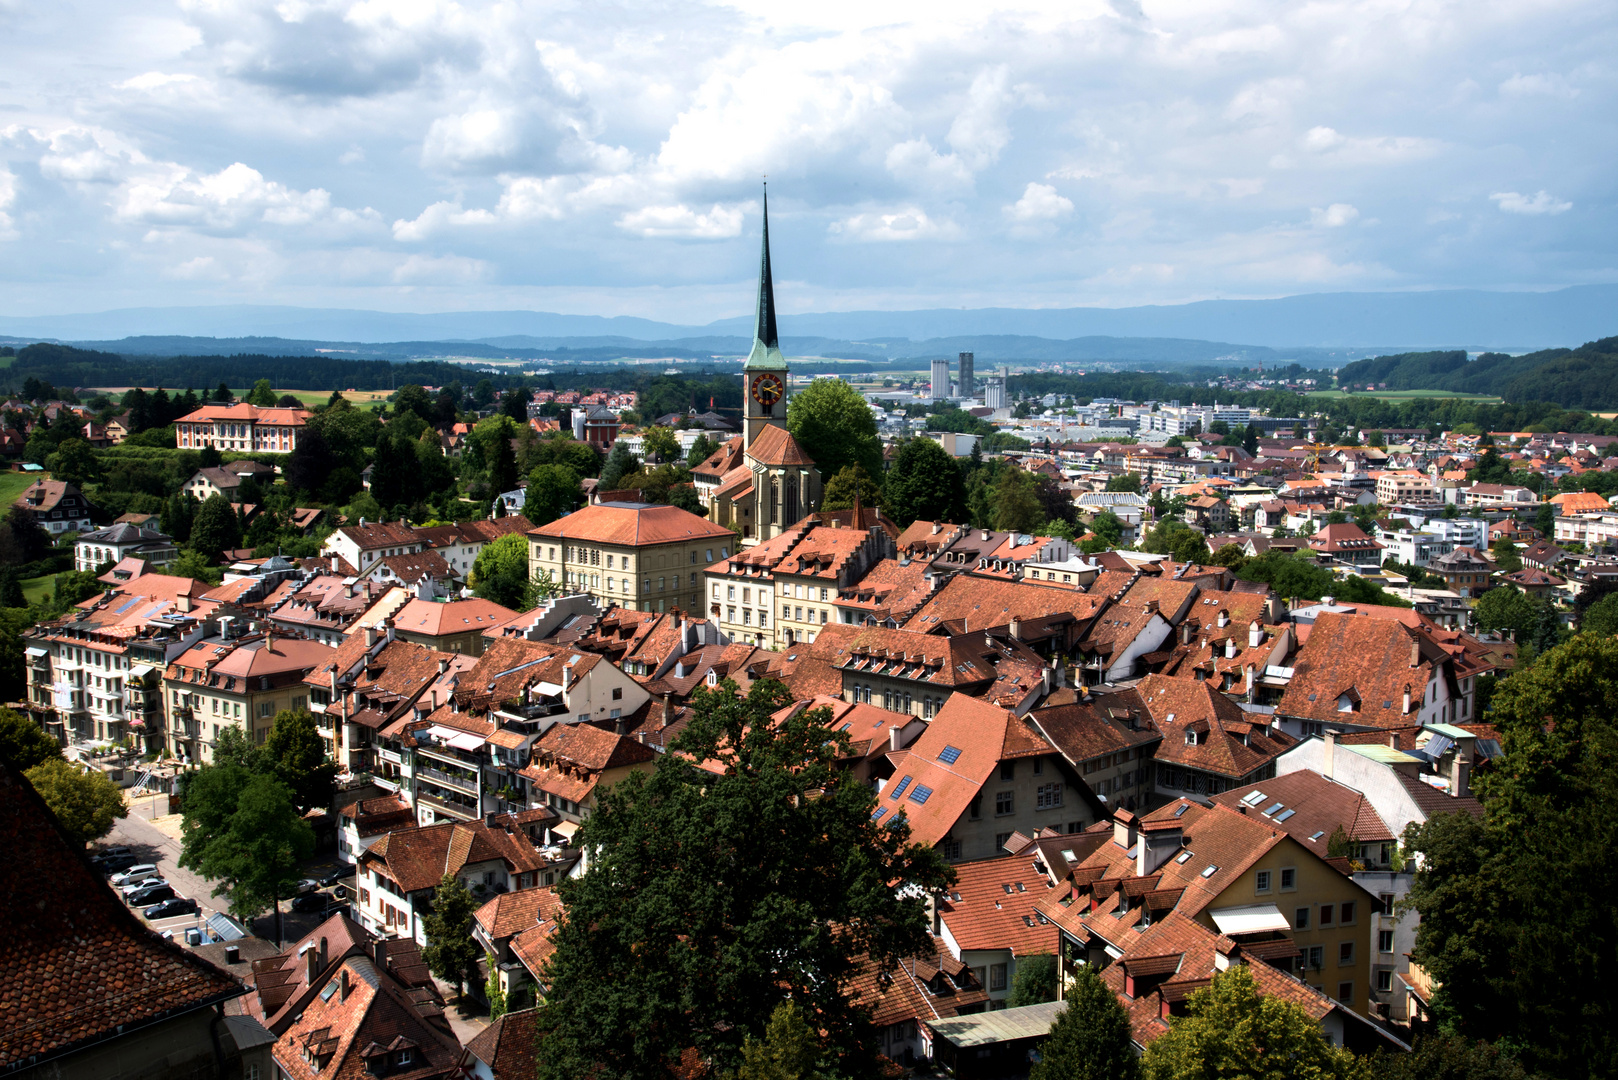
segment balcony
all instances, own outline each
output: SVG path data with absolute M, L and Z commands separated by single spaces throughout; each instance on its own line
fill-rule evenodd
M 476 777 L 456 774 L 433 768 L 418 766 L 416 772 L 417 778 L 430 780 L 436 783 L 473 796 L 480 794 Z
M 417 797 L 418 802 L 435 810 L 466 820 L 476 820 L 481 816 L 475 807 L 451 801 L 423 792 L 418 792 Z

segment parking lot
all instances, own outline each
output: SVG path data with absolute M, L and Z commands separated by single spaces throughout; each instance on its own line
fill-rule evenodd
M 151 820 L 145 806 L 136 804 L 128 817 L 117 821 L 111 833 L 96 845 L 97 850 L 123 845 L 142 863 L 152 863 L 158 867 L 161 876 L 173 889 L 176 896 L 195 899 L 199 906 L 199 912 L 148 921 L 155 931 L 167 934 L 182 945 L 186 943 L 186 931 L 199 928 L 210 914 L 225 910 L 223 899 L 214 897 L 212 883 L 179 866 L 180 842 Z M 291 897 L 280 902 L 282 941 L 294 940 L 331 916 L 330 905 L 341 902 L 331 886 L 317 890 L 326 902 L 323 912 L 294 912 Z M 318 879 L 340 869 L 346 870 L 344 882 L 351 891 L 354 884 L 353 867 L 343 867 L 333 854 L 312 860 L 302 870 L 311 878 Z M 266 913 L 253 920 L 249 930 L 256 936 L 272 941 L 277 940 L 274 913 Z M 143 905 L 133 910 L 144 921 Z

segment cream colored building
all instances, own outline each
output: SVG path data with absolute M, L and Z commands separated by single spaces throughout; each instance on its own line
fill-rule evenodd
M 638 503 L 602 503 L 586 507 L 528 533 L 531 578 L 547 573 L 567 591 L 587 593 L 603 607 L 614 605 L 638 611 L 701 610 L 705 569 L 734 550 L 738 539 L 732 530 L 673 506 Z

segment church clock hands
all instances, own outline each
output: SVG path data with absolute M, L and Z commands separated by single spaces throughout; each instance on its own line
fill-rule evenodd
M 754 400 L 767 410 L 773 408 L 774 404 L 780 400 L 784 393 L 784 386 L 780 377 L 773 374 L 761 374 L 754 378 L 751 391 Z

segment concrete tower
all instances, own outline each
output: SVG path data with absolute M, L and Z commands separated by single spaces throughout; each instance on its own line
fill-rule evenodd
M 960 352 L 959 357 L 959 370 L 960 398 L 971 398 L 975 391 L 975 386 L 973 370 L 974 356 L 973 352 Z
M 931 395 L 933 400 L 942 400 L 949 397 L 950 383 L 949 362 L 947 358 L 936 358 L 931 361 Z

